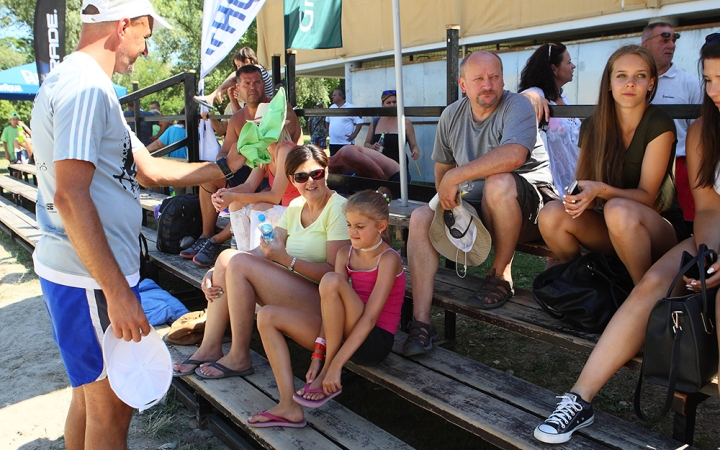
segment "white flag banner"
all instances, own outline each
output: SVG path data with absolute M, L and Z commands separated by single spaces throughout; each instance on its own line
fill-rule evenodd
M 201 52 L 201 69 L 200 78 L 202 79 L 222 61 L 240 39 L 257 15 L 259 11 L 264 4 L 266 0 L 205 0 L 203 11 Z

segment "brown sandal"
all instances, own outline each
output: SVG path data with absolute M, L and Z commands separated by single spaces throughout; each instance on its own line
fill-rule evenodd
M 494 309 L 502 306 L 514 295 L 514 291 L 509 282 L 501 279 L 497 276 L 494 268 L 491 273 L 485 278 L 478 292 L 468 298 L 467 301 L 468 306 L 481 309 Z

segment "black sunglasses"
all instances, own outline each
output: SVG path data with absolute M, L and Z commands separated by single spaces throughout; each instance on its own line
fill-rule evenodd
M 706 36 L 705 40 L 705 44 L 708 45 L 714 45 L 720 43 L 720 33 L 713 33 Z
M 456 239 L 460 239 L 464 237 L 470 228 L 471 223 L 472 225 L 472 220 L 470 220 L 467 227 L 463 232 L 458 229 L 453 227 L 455 224 L 455 219 L 452 210 L 445 210 L 443 216 L 444 222 L 450 233 L 452 237 Z
M 659 36 L 663 38 L 662 39 L 666 41 L 672 39 L 672 42 L 676 42 L 680 37 L 680 33 L 678 32 L 671 33 L 666 31 L 667 32 L 662 32 L 647 39 L 646 40 L 646 41 L 654 38 Z
M 299 172 L 292 175 L 294 182 L 300 184 L 305 183 L 311 178 L 314 180 L 318 180 L 323 178 L 325 174 L 325 168 L 320 168 L 322 169 L 317 169 L 310 172 L 309 173 L 305 172 Z
M 382 92 L 383 97 L 384 96 L 389 95 L 396 95 L 396 90 L 386 90 Z

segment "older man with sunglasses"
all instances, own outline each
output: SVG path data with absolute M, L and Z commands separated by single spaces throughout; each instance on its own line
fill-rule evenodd
M 642 34 L 642 46 L 650 51 L 654 58 L 658 72 L 658 85 L 656 94 L 651 103 L 656 104 L 700 104 L 702 99 L 701 85 L 696 78 L 673 65 L 672 61 L 676 47 L 676 42 L 680 37 L 680 33 L 674 31 L 672 25 L 666 22 L 654 22 L 645 27 Z M 678 200 L 682 208 L 685 220 L 691 228 L 694 218 L 694 206 L 685 161 L 685 140 L 688 128 L 692 120 L 686 119 L 676 119 L 675 123 L 677 131 L 676 162 L 675 180 Z

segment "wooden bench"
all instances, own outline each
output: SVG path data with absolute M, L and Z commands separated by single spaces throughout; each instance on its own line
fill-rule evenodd
M 351 370 L 391 390 L 406 399 L 424 408 L 502 448 L 543 448 L 532 436 L 532 429 L 556 407 L 553 393 L 441 348 L 415 358 L 405 358 L 400 355 L 400 344 L 406 336 L 398 332 L 394 353 L 381 365 L 371 368 L 347 364 Z M 677 442 L 648 430 L 598 412 L 598 420 L 595 426 L 581 430 L 567 448 L 644 448 L 647 443 L 656 448 L 678 448 Z M 503 308 L 478 314 L 466 307 L 462 308 L 462 300 L 455 302 L 451 299 L 464 299 L 476 286 L 471 285 L 474 280 L 467 280 L 469 287 L 458 286 L 449 277 L 446 283 L 437 283 L 435 304 L 495 325 L 536 338 L 550 334 L 541 330 L 530 328 L 533 321 L 526 319 L 530 312 L 520 310 L 520 295 Z M 198 287 L 206 270 L 183 258 L 158 252 L 151 241 L 150 256 L 155 265 Z M 565 333 L 561 324 L 557 324 L 557 331 L 570 349 L 570 343 L 577 341 L 575 350 L 591 348 L 594 343 L 592 336 L 566 337 L 572 333 Z M 551 321 L 546 318 L 539 320 L 538 310 L 525 302 L 540 323 Z M 441 269 L 438 275 L 458 278 L 450 271 Z M 143 231 L 152 241 L 155 231 L 144 227 Z M 406 288 L 411 295 L 410 282 Z M 513 319 L 513 310 L 519 315 Z
M 6 192 L 10 194 L 14 202 L 19 205 L 24 206 L 24 203 L 29 205 L 30 204 L 34 205 L 37 198 L 37 188 L 36 186 L 22 180 L 7 175 L 5 176 L 0 176 L 0 195 Z
M 15 170 L 21 173 L 23 178 L 25 182 L 30 182 L 29 177 L 32 176 L 32 183 L 37 186 L 37 169 L 36 165 L 32 164 L 10 164 L 7 168 Z

